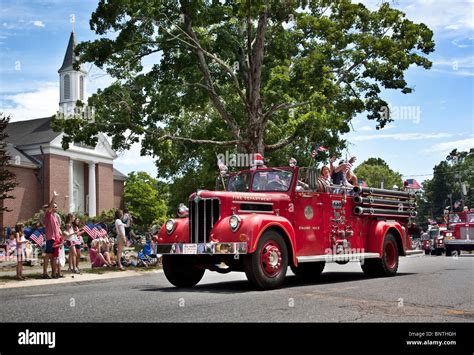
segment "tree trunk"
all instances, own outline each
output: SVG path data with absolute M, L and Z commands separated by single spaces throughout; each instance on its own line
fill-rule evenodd
M 262 126 L 261 121 L 257 118 L 251 118 L 249 128 L 247 133 L 248 139 L 247 153 L 261 153 L 262 155 L 265 153 L 264 138 L 264 130 Z

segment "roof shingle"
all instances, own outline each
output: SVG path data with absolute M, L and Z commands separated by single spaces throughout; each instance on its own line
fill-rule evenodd
M 8 143 L 14 144 L 12 146 L 18 147 L 35 144 L 49 143 L 58 136 L 62 132 L 55 132 L 51 127 L 51 121 L 52 117 L 41 118 L 16 122 L 11 122 L 7 125 L 6 130 L 8 137 L 4 140 Z

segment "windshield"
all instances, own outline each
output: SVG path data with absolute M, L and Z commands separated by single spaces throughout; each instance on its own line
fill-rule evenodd
M 228 191 L 241 192 L 247 192 L 249 191 L 250 181 L 250 173 L 241 173 L 230 177 L 230 178 L 228 182 Z
M 430 231 L 429 232 L 429 238 L 432 239 L 438 236 L 439 232 L 439 230 L 432 230 Z
M 264 191 L 268 192 L 275 191 L 288 191 L 291 185 L 292 178 L 293 174 L 291 171 L 277 171 L 274 170 L 270 171 L 256 171 L 253 176 L 252 189 L 254 191 Z
M 449 217 L 449 222 L 454 223 L 462 222 L 461 221 L 461 219 L 458 214 L 450 214 Z
M 452 223 L 470 222 L 474 222 L 474 213 L 458 212 L 460 213 L 450 213 L 449 216 L 449 222 Z

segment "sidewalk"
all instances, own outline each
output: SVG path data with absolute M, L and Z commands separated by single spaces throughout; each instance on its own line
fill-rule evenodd
M 126 271 L 121 271 L 116 268 L 91 268 L 90 263 L 86 261 L 80 263 L 81 274 L 77 274 L 67 271 L 67 265 L 62 271 L 64 278 L 54 279 L 42 279 L 42 265 L 28 266 L 23 266 L 23 274 L 26 280 L 21 281 L 16 279 L 15 263 L 0 263 L 0 290 L 12 288 L 47 285 L 100 280 L 108 279 L 141 275 L 162 271 L 160 266 L 138 267 L 126 267 Z M 48 271 L 51 276 L 51 271 L 49 267 Z

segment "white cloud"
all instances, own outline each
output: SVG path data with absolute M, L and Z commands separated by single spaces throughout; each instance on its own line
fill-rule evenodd
M 472 148 L 474 148 L 474 135 L 473 137 L 465 139 L 447 142 L 438 143 L 425 150 L 425 152 L 436 152 L 443 153 L 447 154 L 456 148 L 459 151 L 468 151 Z
M 32 21 L 33 25 L 37 27 L 45 27 L 45 26 L 44 22 L 39 20 L 34 20 L 36 21 Z
M 450 67 L 454 70 L 457 70 L 454 68 L 474 68 L 474 56 L 470 55 L 462 58 L 454 58 L 448 59 L 444 58 L 440 58 L 433 61 L 433 65 L 436 66 L 446 66 Z
M 378 139 L 392 139 L 401 141 L 418 140 L 430 139 L 439 138 L 447 138 L 452 137 L 452 134 L 444 133 L 395 133 L 393 134 L 379 134 L 365 135 L 361 135 L 351 138 L 352 141 L 366 141 Z
M 370 126 L 366 125 L 364 126 L 363 126 L 357 129 L 357 131 L 371 131 L 374 129 Z
M 455 39 L 450 42 L 455 46 L 459 48 L 466 48 L 471 47 L 471 43 L 474 39 L 474 38 L 466 38 L 462 39 Z
M 45 82 L 40 85 L 38 89 L 34 91 L 3 96 L 2 99 L 3 102 L 9 102 L 8 106 L 4 105 L 0 107 L 0 111 L 7 115 L 11 115 L 12 122 L 26 120 L 35 118 L 51 116 L 56 113 L 59 107 L 59 86 L 57 83 L 49 82 Z
M 431 29 L 435 31 L 437 35 L 444 37 L 472 36 L 472 32 L 474 28 L 474 8 L 472 0 L 443 1 L 425 0 L 412 0 L 407 2 L 395 1 L 390 3 L 390 5 L 406 13 L 406 17 L 410 20 L 416 23 L 424 23 Z M 356 0 L 352 2 L 363 2 L 369 9 L 374 10 L 380 7 L 381 0 L 366 0 L 362 1 Z
M 474 76 L 474 72 L 463 70 L 453 70 L 435 69 L 431 69 L 432 72 L 435 72 L 445 74 L 458 76 L 469 77 Z
M 156 168 L 154 159 L 150 156 L 140 156 L 141 143 L 134 143 L 129 150 L 118 153 L 118 158 L 114 162 L 114 166 L 120 171 L 125 174 L 127 174 L 133 171 L 145 171 L 152 176 L 156 178 L 157 172 L 157 168 Z
M 442 73 L 454 75 L 459 76 L 474 76 L 474 55 L 469 55 L 469 56 L 453 58 L 438 58 L 433 61 L 433 67 L 432 71 Z

